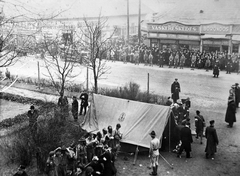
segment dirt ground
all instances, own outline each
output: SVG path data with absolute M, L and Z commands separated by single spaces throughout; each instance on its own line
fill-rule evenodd
M 211 71 L 207 72 L 204 70 L 195 70 L 193 71 L 188 68 L 181 69 L 170 69 L 165 66 L 164 68 L 152 67 L 147 67 L 142 65 L 138 66 L 128 63 L 127 65 L 120 62 L 112 63 L 108 63 L 111 67 L 111 74 L 107 75 L 106 79 L 100 80 L 100 86 L 120 86 L 125 85 L 128 81 L 133 81 L 139 84 L 144 92 L 147 86 L 147 73 L 150 73 L 150 91 L 161 95 L 168 96 L 170 95 L 170 86 L 176 77 L 178 78 L 181 85 L 181 89 L 180 98 L 190 97 L 192 104 L 190 112 L 191 123 L 191 127 L 194 132 L 194 116 L 196 110 L 200 110 L 206 121 L 215 120 L 215 126 L 217 130 L 219 141 L 218 150 L 214 160 L 208 160 L 204 158 L 205 154 L 204 151 L 206 143 L 205 138 L 202 145 L 201 145 L 199 141 L 193 137 L 194 141 L 192 145 L 192 154 L 193 158 L 187 159 L 183 156 L 181 159 L 177 158 L 175 153 L 169 152 L 161 152 L 161 156 L 159 162 L 158 175 L 167 176 L 199 176 L 203 175 L 208 176 L 236 176 L 240 175 L 240 159 L 239 155 L 240 151 L 240 140 L 239 136 L 240 132 L 240 109 L 237 110 L 237 122 L 235 123 L 233 128 L 227 128 L 227 125 L 224 120 L 227 104 L 228 92 L 232 84 L 236 82 L 240 83 L 240 76 L 235 73 L 227 74 L 221 70 L 219 78 L 213 78 Z M 126 160 L 125 154 L 121 154 L 116 162 L 119 176 L 144 176 L 149 175 L 150 170 L 146 168 L 149 164 L 149 159 L 146 154 L 144 155 L 140 153 L 136 165 L 133 165 L 133 156 L 128 155 Z M 173 166 L 172 170 L 163 158 L 164 158 Z M 36 64 L 30 61 L 27 67 L 31 68 L 31 63 Z M 30 71 L 25 69 L 25 73 L 31 73 Z

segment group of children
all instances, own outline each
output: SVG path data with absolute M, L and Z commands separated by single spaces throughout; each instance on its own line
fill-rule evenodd
M 67 148 L 65 147 L 60 147 L 50 152 L 47 162 L 47 173 L 52 176 L 59 175 L 68 176 L 66 175 L 76 176 L 81 174 L 85 171 L 85 175 L 98 175 L 111 176 L 116 174 L 116 169 L 114 165 L 114 161 L 115 161 L 120 150 L 120 140 L 122 139 L 122 135 L 120 131 L 121 125 L 117 123 L 115 131 L 110 125 L 106 130 L 105 128 L 95 134 L 93 133 L 88 133 L 86 136 L 81 138 L 76 145 L 73 145 Z

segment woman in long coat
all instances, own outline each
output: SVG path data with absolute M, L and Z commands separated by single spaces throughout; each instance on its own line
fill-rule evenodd
M 205 150 L 206 154 L 206 158 L 210 158 L 209 157 L 213 158 L 215 153 L 217 152 L 217 148 L 216 145 L 217 147 L 219 140 L 218 142 L 217 132 L 216 134 L 216 129 L 214 127 L 214 120 L 211 120 L 210 122 L 210 126 L 207 127 L 205 131 L 205 136 L 207 139 L 207 144 Z
M 233 99 L 231 97 L 228 102 L 228 105 L 225 118 L 225 122 L 229 123 L 228 127 L 231 127 L 229 128 L 233 127 L 233 123 L 236 122 L 236 105 Z

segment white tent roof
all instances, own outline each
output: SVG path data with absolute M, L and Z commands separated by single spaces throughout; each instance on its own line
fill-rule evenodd
M 170 112 L 170 107 L 145 103 L 123 99 L 115 98 L 99 95 L 93 94 L 93 102 L 81 127 L 89 132 L 100 131 L 104 128 L 106 128 L 110 125 L 115 129 L 117 123 L 121 123 L 121 128 L 120 130 L 123 134 L 123 138 L 121 142 L 140 146 L 148 148 L 151 138 L 149 134 L 153 129 L 156 133 L 158 138 L 161 138 L 163 132 L 167 123 Z

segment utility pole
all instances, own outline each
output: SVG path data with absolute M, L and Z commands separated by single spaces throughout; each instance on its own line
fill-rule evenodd
M 140 46 L 141 43 L 141 0 L 139 0 L 139 8 L 138 21 L 138 42 Z
M 149 98 L 149 72 L 147 75 L 147 102 Z
M 87 69 L 86 67 L 87 71 L 86 80 L 86 89 L 88 93 L 89 90 L 89 69 L 87 65 Z
M 40 68 L 39 61 L 37 62 L 38 70 L 38 89 L 40 89 Z
M 129 0 L 127 0 L 127 44 L 129 44 Z

